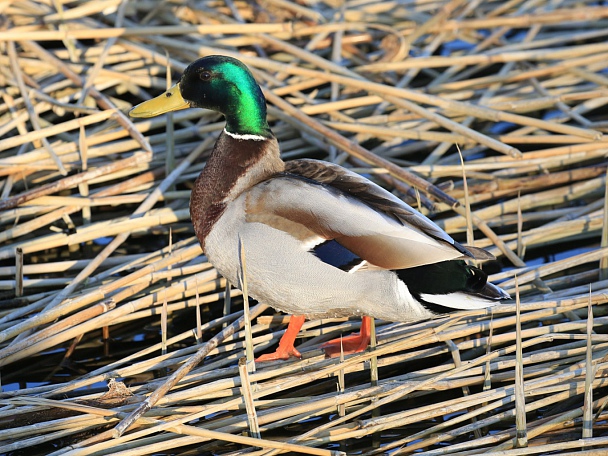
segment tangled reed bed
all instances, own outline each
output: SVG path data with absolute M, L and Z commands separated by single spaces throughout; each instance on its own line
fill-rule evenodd
M 100 455 L 337 453 L 449 455 L 595 454 L 606 448 L 607 264 L 606 176 L 608 79 L 608 8 L 596 2 L 476 1 L 239 1 L 151 2 L 143 0 L 60 3 L 31 0 L 1 4 L 0 127 L 0 362 L 2 376 L 0 454 Z M 124 114 L 132 105 L 163 91 L 193 59 L 214 53 L 236 56 L 252 67 L 267 96 L 272 124 L 286 159 L 308 156 L 332 160 L 366 174 L 427 213 L 457 239 L 489 249 L 498 259 L 483 266 L 516 299 L 486 312 L 466 313 L 412 325 L 376 322 L 377 347 L 365 353 L 327 361 L 317 347 L 323 341 L 357 329 L 358 321 L 307 321 L 302 337 L 303 360 L 254 366 L 244 360 L 277 344 L 288 317 L 274 315 L 261 304 L 242 310 L 241 292 L 230 290 L 201 253 L 187 216 L 189 190 L 224 123 L 215 113 L 189 110 L 134 123 Z

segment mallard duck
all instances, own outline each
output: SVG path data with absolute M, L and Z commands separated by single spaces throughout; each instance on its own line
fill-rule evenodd
M 466 263 L 465 258 L 487 257 L 483 250 L 460 245 L 434 223 L 392 194 L 364 177 L 332 163 L 310 159 L 285 162 L 280 158 L 279 145 L 268 124 L 265 98 L 249 69 L 239 60 L 223 56 L 209 56 L 195 61 L 186 68 L 178 83 L 162 95 L 138 105 L 129 112 L 132 117 L 146 118 L 185 108 L 204 108 L 223 113 L 226 122 L 205 167 L 196 180 L 191 196 L 190 211 L 195 233 L 210 262 L 233 286 L 240 283 L 240 244 L 244 246 L 247 269 L 247 283 L 250 296 L 292 316 L 276 352 L 257 358 L 262 361 L 301 356 L 293 344 L 305 318 L 319 318 L 363 316 L 360 333 L 322 345 L 329 356 L 364 351 L 369 343 L 371 318 L 404 322 L 418 321 L 460 310 L 487 308 L 510 295 L 488 281 L 483 271 Z

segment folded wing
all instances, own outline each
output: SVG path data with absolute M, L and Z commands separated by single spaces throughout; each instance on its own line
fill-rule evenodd
M 322 241 L 332 239 L 372 265 L 386 269 L 403 269 L 474 255 L 455 241 L 435 224 L 390 193 L 368 180 L 339 166 L 315 160 L 295 160 L 287 163 L 287 171 L 255 186 L 247 192 L 246 200 L 247 221 L 263 223 L 291 234 L 302 241 L 303 248 L 309 249 Z

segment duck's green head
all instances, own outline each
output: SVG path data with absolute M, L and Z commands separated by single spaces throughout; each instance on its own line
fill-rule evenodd
M 272 136 L 266 118 L 266 102 L 261 90 L 248 68 L 240 61 L 230 57 L 214 55 L 199 59 L 188 66 L 181 77 L 178 83 L 162 95 L 138 105 L 129 112 L 130 117 L 150 118 L 167 112 L 190 108 L 206 108 L 222 113 L 226 118 L 226 130 L 235 135 L 251 135 L 267 137 Z

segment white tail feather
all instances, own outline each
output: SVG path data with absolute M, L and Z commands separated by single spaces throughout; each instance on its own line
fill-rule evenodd
M 497 304 L 496 300 L 485 299 L 481 297 L 460 292 L 445 294 L 428 294 L 422 293 L 420 296 L 424 301 L 450 308 L 461 310 L 471 310 L 487 308 Z

